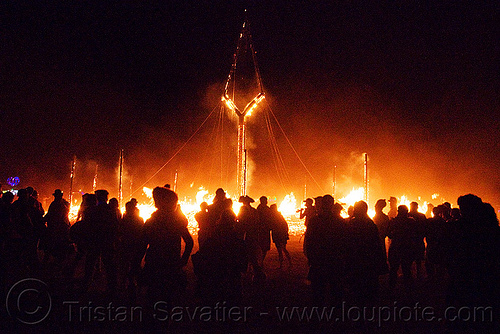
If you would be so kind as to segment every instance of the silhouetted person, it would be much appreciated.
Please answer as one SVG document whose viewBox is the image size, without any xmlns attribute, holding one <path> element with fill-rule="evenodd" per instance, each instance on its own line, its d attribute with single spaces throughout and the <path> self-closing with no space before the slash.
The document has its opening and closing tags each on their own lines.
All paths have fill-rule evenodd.
<svg viewBox="0 0 500 334">
<path fill-rule="evenodd" d="M 389 202 L 390 208 L 388 214 L 387 214 L 390 219 L 394 219 L 398 214 L 398 210 L 397 199 L 398 198 L 392 197 L 389 198 Z"/>
<path fill-rule="evenodd" d="M 480 198 L 471 194 L 458 197 L 457 203 L 460 209 L 461 219 L 451 224 L 448 271 L 449 277 L 448 303 L 453 306 L 493 306 L 496 311 L 499 305 L 500 253 L 500 233 L 498 224 L 492 224 L 488 210 Z"/>
<path fill-rule="evenodd" d="M 145 253 L 145 262 L 142 275 L 144 284 L 148 286 L 148 298 L 150 302 L 155 302 L 159 300 L 166 301 L 171 305 L 174 294 L 182 292 L 186 286 L 186 278 L 183 269 L 186 265 L 189 259 L 193 246 L 193 240 L 187 228 L 188 222 L 184 215 L 177 212 L 178 204 L 178 198 L 176 193 L 166 188 L 160 187 L 156 187 L 153 191 L 153 197 L 157 211 L 145 222 L 141 235 L 141 250 L 136 260 L 140 262 Z M 185 244 L 183 252 L 181 256 L 181 238 Z"/>
<path fill-rule="evenodd" d="M 389 217 L 383 211 L 387 204 L 385 199 L 378 199 L 375 205 L 375 214 L 373 218 L 373 222 L 376 224 L 378 231 L 380 240 L 382 241 L 384 245 L 384 250 L 385 248 L 385 240 L 388 234 L 389 224 Z"/>
<path fill-rule="evenodd" d="M 310 219 L 316 215 L 316 209 L 313 205 L 313 201 L 311 198 L 307 198 L 304 202 L 305 204 L 305 208 L 302 208 L 299 210 L 300 214 L 300 219 L 304 219 L 305 218 L 304 224 L 307 229 L 307 227 L 310 220 Z"/>
<path fill-rule="evenodd" d="M 339 203 L 338 202 L 334 204 L 332 210 L 334 217 L 338 218 L 336 219 L 344 220 L 344 218 L 342 218 L 341 214 L 343 210 L 343 206 Z"/>
<path fill-rule="evenodd" d="M 258 237 L 259 241 L 259 245 L 262 251 L 261 262 L 262 267 L 267 253 L 270 249 L 271 239 L 270 235 L 271 229 L 271 222 L 272 218 L 271 215 L 271 211 L 268 205 L 268 200 L 266 196 L 261 196 L 259 199 L 259 205 L 257 206 L 257 210 L 259 217 L 259 235 Z"/>
<path fill-rule="evenodd" d="M 262 254 L 262 249 L 260 245 L 260 240 L 261 230 L 259 226 L 259 215 L 256 209 L 249 204 L 255 202 L 250 196 L 240 196 L 239 202 L 243 204 L 241 207 L 237 217 L 238 220 L 236 228 L 240 236 L 244 238 L 248 256 L 248 260 L 253 270 L 253 280 L 259 282 L 263 281 L 266 277 L 261 264 Z"/>
<path fill-rule="evenodd" d="M 347 266 L 348 282 L 350 282 L 351 290 L 354 296 L 356 302 L 366 302 L 371 303 L 375 302 L 378 290 L 378 276 L 387 273 L 388 269 L 386 259 L 385 246 L 379 236 L 379 232 L 376 225 L 368 215 L 368 205 L 363 201 L 359 201 L 354 204 L 353 213 L 353 218 L 348 222 L 347 239 Z"/>
<path fill-rule="evenodd" d="M 32 222 L 34 230 L 34 239 L 33 241 L 37 247 L 39 242 L 46 232 L 46 227 L 44 219 L 45 212 L 43 208 L 41 203 L 37 200 L 37 192 L 31 186 L 26 188 L 28 195 L 28 201 L 30 208 L 30 213 L 29 211 L 30 218 Z"/>
<path fill-rule="evenodd" d="M 232 210 L 232 200 L 228 198 L 224 200 L 224 209 L 219 220 L 218 219 L 214 233 L 206 240 L 202 243 L 198 252 L 192 256 L 193 266 L 198 279 L 198 293 L 204 302 L 213 305 L 218 302 L 225 302 L 231 305 L 235 305 L 240 302 L 242 293 L 241 280 L 241 273 L 247 270 L 248 262 L 244 241 L 238 237 L 238 233 L 235 229 L 236 221 L 236 216 Z"/>
<path fill-rule="evenodd" d="M 351 220 L 354 216 L 354 206 L 352 205 L 348 207 L 347 211 L 348 217 L 346 219 L 347 222 Z"/>
<path fill-rule="evenodd" d="M 117 273 L 115 259 L 115 244 L 117 240 L 118 223 L 116 211 L 111 209 L 108 204 L 108 190 L 96 190 L 95 193 L 97 200 L 97 205 L 89 208 L 88 215 L 86 219 L 85 238 L 89 247 L 87 251 L 85 265 L 85 272 L 82 287 L 82 292 L 86 292 L 90 285 L 96 264 L 100 258 L 106 271 L 107 285 L 107 291 L 112 295 L 114 294 L 117 282 Z"/>
<path fill-rule="evenodd" d="M 224 202 L 226 198 L 226 192 L 221 188 L 217 188 L 214 199 L 212 204 L 208 208 L 208 218 L 206 227 L 202 235 L 202 241 L 210 236 L 215 230 L 216 224 L 224 210 Z"/>
<path fill-rule="evenodd" d="M 443 209 L 442 213 L 443 217 L 446 221 L 452 221 L 451 210 L 452 210 L 451 205 L 449 202 L 445 202 L 442 204 L 444 209 Z"/>
<path fill-rule="evenodd" d="M 309 198 L 305 199 L 307 200 L 304 200 L 305 204 L 305 208 L 302 208 L 298 211 L 300 211 L 300 219 L 304 219 L 305 218 L 304 224 L 306 228 L 306 229 L 304 233 L 304 236 L 307 231 L 307 228 L 311 219 L 315 216 L 317 215 L 318 207 L 313 205 L 313 199 Z M 306 246 L 305 244 L 305 240 L 304 238 L 303 251 L 305 255 L 305 250 Z M 317 197 L 315 202 L 319 203 L 318 197 Z"/>
<path fill-rule="evenodd" d="M 342 298 L 342 283 L 345 272 L 346 264 L 346 242 L 345 238 L 346 232 L 346 227 L 343 220 L 335 216 L 332 211 L 334 204 L 333 196 L 327 195 L 322 197 L 320 209 L 315 217 L 311 219 L 305 237 L 305 251 L 309 266 L 309 271 L 308 278 L 311 283 L 311 287 L 313 295 L 313 302 L 316 304 L 323 304 L 325 300 L 327 292 L 327 288 L 330 287 L 330 292 L 334 302 L 339 302 Z"/>
<path fill-rule="evenodd" d="M 200 205 L 200 211 L 195 214 L 195 220 L 197 221 L 198 225 L 198 243 L 200 247 L 209 236 L 210 234 L 209 230 L 210 220 L 209 214 L 208 210 L 209 206 L 207 202 L 202 202 Z"/>
<path fill-rule="evenodd" d="M 85 213 L 90 206 L 95 206 L 97 203 L 97 199 L 94 194 L 88 193 L 86 193 L 82 195 L 82 203 L 81 201 L 80 207 L 78 211 L 76 221 L 80 221 L 82 220 Z M 92 197 L 96 200 L 91 202 L 93 203 L 91 205 L 89 200 L 91 196 Z"/>
<path fill-rule="evenodd" d="M 0 199 L 0 240 L 3 241 L 9 236 L 9 231 L 12 227 L 11 217 L 12 213 L 12 209 L 11 206 L 15 197 L 13 193 L 9 192 L 5 192 Z"/>
<path fill-rule="evenodd" d="M 50 256 L 54 257 L 56 261 L 56 266 L 62 263 L 68 253 L 70 244 L 69 235 L 70 222 L 68 216 L 70 208 L 70 203 L 63 198 L 63 193 L 60 189 L 56 189 L 53 194 L 54 198 L 53 202 L 50 204 L 44 219 L 47 223 L 45 247 L 46 253 L 44 257 L 44 263 L 48 262 Z"/>
<path fill-rule="evenodd" d="M 30 213 L 30 205 L 28 201 L 28 194 L 26 189 L 19 189 L 17 194 L 18 198 L 11 206 L 11 224 L 9 242 L 12 245 L 7 245 L 7 247 L 12 249 L 14 257 L 17 257 L 21 267 L 28 267 L 31 272 L 36 272 L 39 268 L 39 263 L 35 241 L 34 230 L 29 213 Z"/>
<path fill-rule="evenodd" d="M 391 239 L 391 242 L 388 254 L 388 259 L 390 268 L 389 283 L 390 288 L 394 288 L 397 281 L 397 273 L 401 265 L 404 280 L 406 284 L 410 283 L 412 275 L 411 274 L 411 265 L 414 259 L 414 244 L 415 236 L 417 233 L 417 228 L 415 220 L 408 216 L 408 208 L 404 205 L 400 205 L 398 208 L 398 215 L 390 221 L 388 237 Z"/>
<path fill-rule="evenodd" d="M 315 201 L 314 204 L 316 211 L 317 214 L 320 210 L 321 211 L 322 202 L 323 196 L 317 196 L 319 197 L 315 197 L 314 200 Z"/>
<path fill-rule="evenodd" d="M 494 208 L 493 207 L 490 203 L 483 203 L 483 207 L 481 211 L 482 217 L 487 225 L 494 226 L 499 226 L 499 221 Z"/>
<path fill-rule="evenodd" d="M 132 301 L 134 301 L 136 296 L 137 277 L 136 276 L 140 271 L 140 267 L 133 267 L 139 265 L 135 260 L 139 255 L 141 244 L 141 238 L 140 238 L 144 224 L 144 220 L 140 215 L 139 209 L 137 207 L 137 200 L 133 199 L 125 204 L 125 211 L 119 225 L 119 236 L 120 236 L 118 252 L 119 256 L 120 277 L 122 277 L 127 285 L 129 291 L 129 295 Z"/>
<path fill-rule="evenodd" d="M 70 240 L 74 243 L 76 250 L 75 257 L 69 265 L 67 275 L 71 278 L 79 263 L 87 253 L 88 249 L 93 245 L 90 244 L 91 240 L 88 236 L 90 232 L 91 224 L 89 224 L 89 214 L 97 204 L 97 198 L 95 194 L 87 193 L 82 196 L 82 202 L 78 211 L 76 222 L 70 227 L 69 232 Z"/>
<path fill-rule="evenodd" d="M 279 267 L 282 268 L 283 264 L 283 253 L 291 267 L 291 257 L 286 247 L 289 236 L 288 230 L 289 230 L 288 224 L 282 214 L 278 210 L 277 204 L 272 204 L 270 207 L 271 217 L 271 221 L 272 239 L 278 251 Z"/>
<path fill-rule="evenodd" d="M 4 297 L 4 289 L 6 282 L 8 261 L 11 256 L 8 251 L 7 246 L 9 246 L 8 242 L 11 232 L 12 225 L 11 218 L 12 210 L 11 206 L 14 199 L 14 195 L 10 192 L 5 192 L 0 199 L 0 296 L 1 300 L 5 300 Z"/>
<path fill-rule="evenodd" d="M 460 211 L 459 208 L 452 208 L 450 212 L 450 220 L 453 222 L 458 221 L 461 217 Z"/>
<path fill-rule="evenodd" d="M 433 217 L 426 220 L 425 236 L 427 245 L 426 250 L 426 259 L 425 264 L 427 273 L 430 278 L 434 278 L 437 273 L 442 274 L 446 263 L 446 258 L 449 240 L 448 231 L 448 224 L 443 218 L 442 213 L 445 209 L 443 205 L 439 205 L 433 208 Z"/>
<path fill-rule="evenodd" d="M 383 210 L 387 205 L 386 200 L 384 199 L 378 199 L 375 205 L 375 214 L 373 218 L 374 223 L 376 224 L 381 242 L 382 242 L 385 254 L 386 262 L 387 264 L 387 256 L 390 245 L 390 240 L 388 237 L 390 220 L 389 216 L 384 213 Z"/>
<path fill-rule="evenodd" d="M 414 243 L 415 251 L 414 257 L 416 266 L 417 277 L 422 277 L 422 262 L 425 258 L 425 245 L 424 241 L 426 224 L 427 220 L 426 216 L 422 213 L 418 212 L 418 202 L 410 202 L 410 210 L 408 216 L 415 219 L 416 225 L 416 231 Z"/>
<path fill-rule="evenodd" d="M 122 218 L 122 214 L 119 205 L 118 199 L 113 197 L 109 200 L 108 204 L 110 208 L 116 215 L 117 222 L 118 220 L 119 222 Z"/>
</svg>

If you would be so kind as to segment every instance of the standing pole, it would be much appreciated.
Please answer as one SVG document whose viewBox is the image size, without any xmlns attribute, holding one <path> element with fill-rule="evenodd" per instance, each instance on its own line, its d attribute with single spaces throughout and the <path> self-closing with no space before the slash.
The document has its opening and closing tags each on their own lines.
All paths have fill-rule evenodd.
<svg viewBox="0 0 500 334">
<path fill-rule="evenodd" d="M 304 186 L 304 199 L 308 198 L 307 197 L 307 176 L 305 177 Z"/>
<path fill-rule="evenodd" d="M 75 174 L 76 164 L 76 155 L 74 155 L 72 163 L 70 179 L 70 184 L 69 199 L 70 207 L 72 206 L 73 194 L 73 183 Z"/>
<path fill-rule="evenodd" d="M 129 200 L 132 199 L 133 191 L 133 175 L 130 175 L 130 188 L 129 192 L 130 192 Z"/>
<path fill-rule="evenodd" d="M 124 151 L 122 148 L 120 151 L 119 171 L 119 188 L 118 199 L 119 205 L 121 208 L 123 197 L 123 161 Z"/>
<path fill-rule="evenodd" d="M 246 196 L 247 176 L 248 169 L 247 166 L 248 161 L 247 160 L 247 151 L 245 147 L 244 152 L 244 173 L 243 190 L 243 196 Z"/>
<path fill-rule="evenodd" d="M 177 188 L 178 176 L 178 170 L 175 171 L 174 182 L 174 186 L 173 191 L 176 192 L 177 192 Z"/>
<path fill-rule="evenodd" d="M 245 165 L 245 116 L 250 114 L 265 97 L 258 67 L 247 20 L 245 20 L 237 43 L 236 51 L 234 54 L 233 63 L 221 99 L 230 110 L 237 114 L 239 120 L 238 125 L 238 140 L 237 163 L 237 191 L 241 197 L 246 194 Z M 256 89 L 253 93 L 257 92 L 253 99 L 248 102 L 245 107 L 241 109 L 236 106 L 235 101 L 235 92 L 240 89 L 240 83 L 242 79 L 240 74 L 236 75 L 237 63 L 239 58 L 245 59 L 249 52 L 252 60 L 255 72 Z M 248 82 L 241 87 L 248 91 Z M 247 91 L 244 95 L 249 92 Z"/>
<path fill-rule="evenodd" d="M 95 192 L 97 188 L 98 172 L 98 166 L 96 163 L 95 176 L 94 174 L 93 185 L 93 191 L 95 194 Z"/>
<path fill-rule="evenodd" d="M 337 167 L 338 166 L 334 165 L 333 178 L 333 191 L 332 193 L 334 198 L 336 198 L 336 171 Z"/>
<path fill-rule="evenodd" d="M 369 188 L 368 169 L 368 157 L 367 153 L 364 153 L 364 189 L 365 193 L 364 195 L 366 203 L 368 204 L 369 198 Z"/>
<path fill-rule="evenodd" d="M 239 117 L 238 132 L 238 151 L 237 160 L 238 158 L 237 165 L 237 184 L 239 196 L 245 196 L 246 192 L 245 185 L 245 156 L 246 152 L 245 133 L 245 115 L 240 113 Z"/>
</svg>

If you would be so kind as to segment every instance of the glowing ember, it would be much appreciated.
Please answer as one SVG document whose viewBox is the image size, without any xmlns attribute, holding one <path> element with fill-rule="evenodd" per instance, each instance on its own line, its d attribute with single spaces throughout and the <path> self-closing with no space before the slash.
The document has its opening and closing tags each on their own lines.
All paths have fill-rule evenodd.
<svg viewBox="0 0 500 334">
<path fill-rule="evenodd" d="M 289 227 L 289 234 L 295 236 L 303 235 L 305 231 L 304 221 L 299 219 L 299 218 L 292 216 L 288 216 L 290 217 L 285 217 Z"/>
</svg>

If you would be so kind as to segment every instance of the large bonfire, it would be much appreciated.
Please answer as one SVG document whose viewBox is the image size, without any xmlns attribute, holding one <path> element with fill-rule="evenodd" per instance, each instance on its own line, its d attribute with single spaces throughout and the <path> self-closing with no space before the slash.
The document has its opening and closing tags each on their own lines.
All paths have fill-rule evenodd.
<svg viewBox="0 0 500 334">
<path fill-rule="evenodd" d="M 305 232 L 305 227 L 302 220 L 299 219 L 298 209 L 300 208 L 293 192 L 286 195 L 282 201 L 278 204 L 278 209 L 283 215 L 287 221 L 289 226 L 289 233 L 292 235 L 301 235 Z M 194 217 L 198 211 L 202 202 L 212 203 L 215 195 L 210 193 L 205 189 L 202 186 L 197 193 L 194 201 L 180 200 L 179 203 L 182 211 L 188 219 L 188 229 L 192 235 L 197 235 L 198 225 Z M 354 188 L 347 196 L 335 200 L 343 206 L 342 216 L 347 218 L 347 208 L 356 202 L 364 199 L 364 187 Z M 137 206 L 140 212 L 140 216 L 146 221 L 156 210 L 152 196 L 152 188 L 143 187 L 143 193 L 148 199 L 147 203 L 142 203 Z M 73 205 L 70 212 L 70 219 L 72 223 L 76 220 L 79 206 Z M 241 206 L 237 199 L 229 194 L 227 196 L 233 198 L 233 211 L 237 214 Z M 404 194 L 397 199 L 399 204 L 409 206 L 411 202 Z M 420 212 L 425 213 L 428 203 L 424 201 L 419 207 Z M 372 217 L 376 213 L 371 209 L 368 214 Z M 122 213 L 126 209 L 122 206 Z"/>
</svg>

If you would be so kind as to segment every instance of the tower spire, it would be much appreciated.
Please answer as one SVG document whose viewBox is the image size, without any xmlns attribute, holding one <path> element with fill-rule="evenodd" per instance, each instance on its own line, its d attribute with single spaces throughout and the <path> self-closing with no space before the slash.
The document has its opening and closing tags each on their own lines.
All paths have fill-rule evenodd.
<svg viewBox="0 0 500 334">
<path fill-rule="evenodd" d="M 245 9 L 245 19 L 238 39 L 236 51 L 233 56 L 233 61 L 224 90 L 221 100 L 224 102 L 228 109 L 235 113 L 238 117 L 238 143 L 237 166 L 237 186 L 239 195 L 242 196 L 246 195 L 246 135 L 245 130 L 246 124 L 246 119 L 265 97 L 262 83 L 250 32 L 248 17 Z"/>
</svg>

